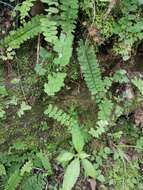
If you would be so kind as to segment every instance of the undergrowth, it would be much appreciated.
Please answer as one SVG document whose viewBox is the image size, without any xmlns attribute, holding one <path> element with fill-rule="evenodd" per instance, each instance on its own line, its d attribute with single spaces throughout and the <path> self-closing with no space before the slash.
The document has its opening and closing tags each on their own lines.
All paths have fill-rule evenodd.
<svg viewBox="0 0 143 190">
<path fill-rule="evenodd" d="M 143 185 L 142 176 L 142 161 L 143 139 L 141 135 L 143 122 L 143 81 L 141 72 L 134 72 L 126 67 L 132 63 L 132 58 L 136 55 L 138 47 L 143 38 L 143 21 L 142 16 L 143 2 L 137 0 L 109 1 L 75 0 L 71 1 L 61 0 L 22 0 L 13 7 L 12 1 L 6 1 L 5 5 L 11 19 L 6 18 L 1 25 L 10 24 L 3 28 L 4 37 L 0 42 L 1 59 L 0 66 L 0 137 L 2 137 L 0 141 L 1 150 L 0 155 L 0 190 L 7 190 L 33 190 L 63 190 L 80 189 L 89 189 L 142 190 Z M 8 10 L 11 4 L 13 10 Z M 114 58 L 119 62 L 114 64 Z"/>
</svg>

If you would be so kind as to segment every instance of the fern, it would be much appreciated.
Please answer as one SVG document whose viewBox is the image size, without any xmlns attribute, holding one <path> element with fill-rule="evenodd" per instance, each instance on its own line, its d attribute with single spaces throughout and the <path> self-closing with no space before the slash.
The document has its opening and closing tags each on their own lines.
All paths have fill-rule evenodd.
<svg viewBox="0 0 143 190">
<path fill-rule="evenodd" d="M 41 29 L 43 33 L 44 37 L 45 35 L 45 40 L 50 43 L 55 44 L 58 38 L 57 37 L 57 23 L 54 21 L 50 20 L 50 19 L 47 15 L 44 19 L 43 17 L 40 21 L 41 23 Z"/>
<path fill-rule="evenodd" d="M 37 175 L 39 176 L 36 175 L 30 176 L 25 182 L 22 188 L 22 190 L 39 190 L 46 189 L 44 188 L 46 184 L 45 183 L 44 178 L 42 174 Z"/>
<path fill-rule="evenodd" d="M 72 34 L 66 35 L 62 33 L 61 34 L 60 38 L 55 45 L 54 49 L 58 54 L 58 58 L 57 56 L 54 60 L 54 64 L 56 65 L 60 65 L 58 66 L 63 67 L 69 64 L 70 59 L 72 54 L 72 48 L 73 36 Z"/>
<path fill-rule="evenodd" d="M 19 29 L 15 31 L 11 31 L 10 33 L 1 43 L 3 46 L 12 48 L 13 49 L 19 48 L 21 44 L 37 35 L 40 31 L 41 33 L 40 20 L 43 16 L 36 16 L 32 18 L 30 22 L 23 24 L 25 25 L 19 28 Z"/>
<path fill-rule="evenodd" d="M 61 26 L 64 32 L 69 33 L 70 33 L 75 29 L 75 25 L 78 13 L 78 0 L 74 0 L 70 1 L 70 4 L 69 1 L 65 0 L 60 0 L 61 6 L 60 5 L 61 15 Z"/>
<path fill-rule="evenodd" d="M 21 178 L 19 170 L 16 170 L 9 178 L 7 182 L 4 190 L 15 190 L 17 186 L 18 186 L 21 181 L 22 178 Z"/>
<path fill-rule="evenodd" d="M 58 107 L 51 104 L 50 104 L 46 110 L 45 110 L 44 114 L 47 115 L 48 115 L 49 118 L 52 118 L 59 122 L 63 125 L 68 126 L 68 127 L 73 125 L 76 121 L 69 115 L 63 111 L 64 110 L 58 108 Z"/>
<path fill-rule="evenodd" d="M 143 80 L 139 78 L 139 79 L 135 77 L 136 78 L 132 79 L 132 83 L 137 87 L 143 97 Z"/>
<path fill-rule="evenodd" d="M 105 95 L 104 90 L 105 92 L 105 88 L 104 81 L 102 81 L 101 74 L 101 72 L 98 64 L 97 61 L 96 55 L 95 55 L 93 47 L 92 47 L 88 45 L 84 45 L 82 40 L 81 42 L 80 40 L 78 51 L 78 58 L 85 81 L 92 95 L 97 95 L 98 93 L 99 97 L 102 93 L 102 98 Z"/>
<path fill-rule="evenodd" d="M 66 76 L 66 73 L 53 73 L 53 75 L 49 74 L 48 77 L 48 83 L 45 83 L 44 87 L 44 91 L 50 96 L 54 96 L 56 92 L 57 93 L 64 85 L 64 80 Z"/>
<path fill-rule="evenodd" d="M 23 176 L 24 176 L 25 172 L 30 173 L 31 169 L 32 171 L 33 165 L 33 164 L 31 160 L 30 160 L 26 162 L 23 166 L 20 171 L 20 175 Z"/>
<path fill-rule="evenodd" d="M 23 22 L 23 21 L 28 14 L 28 13 L 32 7 L 36 0 L 25 0 L 25 2 L 24 0 L 20 6 L 19 4 L 15 7 L 15 11 L 19 11 L 20 13 L 20 18 L 22 22 Z"/>
<path fill-rule="evenodd" d="M 57 32 L 58 34 L 57 27 L 58 25 L 56 19 L 51 15 L 54 13 L 58 13 L 58 1 L 56 0 L 42 0 L 43 3 L 45 3 L 50 7 L 45 11 L 48 13 L 45 18 L 43 18 L 40 20 L 41 24 L 41 29 L 45 38 L 46 41 L 55 45 L 58 38 L 57 37 Z"/>
<path fill-rule="evenodd" d="M 103 99 L 99 105 L 98 120 L 101 121 L 101 120 L 104 121 L 110 121 L 111 117 L 111 114 L 113 110 L 113 105 L 114 105 L 112 101 L 108 99 L 104 98 L 106 99 Z"/>
</svg>

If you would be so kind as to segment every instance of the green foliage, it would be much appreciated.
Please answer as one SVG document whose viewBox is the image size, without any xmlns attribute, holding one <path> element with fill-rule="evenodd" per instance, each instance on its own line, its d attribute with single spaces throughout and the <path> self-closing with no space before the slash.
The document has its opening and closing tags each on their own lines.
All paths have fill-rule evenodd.
<svg viewBox="0 0 143 190">
<path fill-rule="evenodd" d="M 43 175 L 41 174 L 37 175 L 39 176 L 36 175 L 30 176 L 27 180 L 25 184 L 23 185 L 22 190 L 34 190 L 32 189 L 37 190 L 42 190 L 45 186 L 46 185 L 44 179 Z"/>
<path fill-rule="evenodd" d="M 92 95 L 96 95 L 101 93 L 103 96 L 104 92 L 104 84 L 101 78 L 101 72 L 98 64 L 97 61 L 96 55 L 95 55 L 93 47 L 89 46 L 89 44 L 85 44 L 85 46 L 82 41 L 79 44 L 78 53 L 78 57 L 79 63 L 81 67 L 81 69 L 83 73 L 85 81 Z"/>
<path fill-rule="evenodd" d="M 48 155 L 45 154 L 41 152 L 39 152 L 35 155 L 41 160 L 43 166 L 46 171 L 47 169 L 47 174 L 50 175 L 52 174 L 52 170 L 51 165 L 49 161 Z"/>
<path fill-rule="evenodd" d="M 5 166 L 2 164 L 0 164 L 0 176 L 6 175 L 6 173 Z"/>
<path fill-rule="evenodd" d="M 79 0 L 68 1 L 66 0 L 40 0 L 44 8 L 43 15 L 37 15 L 30 18 L 28 15 L 31 8 L 38 3 L 34 0 L 25 0 L 16 6 L 14 12 L 19 11 L 20 15 L 21 26 L 7 34 L 7 30 L 3 40 L 1 40 L 1 48 L 3 62 L 0 66 L 12 64 L 12 76 L 8 77 L 2 75 L 2 84 L 0 76 L 0 121 L 2 126 L 0 132 L 2 152 L 0 155 L 0 181 L 2 190 L 13 190 L 17 189 L 26 190 L 41 190 L 45 189 L 54 190 L 60 189 L 64 190 L 77 189 L 76 184 L 78 177 L 82 180 L 83 168 L 86 177 L 94 178 L 89 182 L 95 183 L 95 178 L 99 189 L 125 189 L 127 190 L 142 189 L 141 175 L 139 173 L 142 157 L 141 153 L 143 145 L 143 140 L 140 135 L 141 127 L 133 127 L 133 118 L 129 118 L 132 112 L 139 120 L 142 127 L 142 113 L 134 114 L 136 108 L 142 100 L 141 96 L 134 91 L 138 89 L 143 96 L 143 84 L 142 79 L 136 77 L 130 80 L 127 65 L 127 71 L 123 70 L 122 64 L 119 64 L 120 69 L 114 65 L 114 60 L 109 63 L 105 60 L 111 57 L 118 59 L 112 50 L 118 55 L 121 55 L 124 60 L 129 59 L 135 49 L 137 44 L 140 43 L 143 37 L 142 16 L 142 2 L 138 0 L 124 0 L 119 2 L 104 0 Z M 123 96 L 128 86 L 132 88 L 136 97 L 129 100 Z M 32 46 L 28 44 L 28 55 L 22 50 L 27 44 L 22 44 L 26 41 L 31 39 L 37 35 L 36 43 L 32 42 Z M 88 92 L 83 87 L 81 74 L 78 67 L 80 66 L 85 82 L 92 96 L 92 100 L 89 100 Z M 63 185 L 59 184 L 63 173 L 56 161 L 64 167 L 64 174 Z M 132 123 L 128 130 L 122 118 Z M 15 143 L 4 153 L 5 146 L 11 142 Z M 21 56 L 16 62 L 18 52 L 22 52 L 25 56 Z M 54 126 L 50 119 L 54 120 L 59 123 Z M 22 117 L 28 110 L 32 110 L 24 118 Z M 68 128 L 61 128 L 59 125 L 63 125 Z M 34 142 L 30 139 L 37 137 Z M 64 110 L 67 105 L 67 114 Z M 43 114 L 46 104 L 48 104 L 46 109 Z M 31 47 L 35 50 L 29 51 Z M 20 109 L 16 112 L 18 105 Z M 58 140 L 59 130 L 60 132 L 60 137 Z M 14 137 L 18 138 L 16 143 Z M 57 152 L 59 156 L 55 159 Z M 25 145 L 25 138 L 28 142 Z M 101 58 L 104 54 L 105 50 L 105 57 Z M 31 58 L 31 54 L 35 55 Z M 72 76 L 76 73 L 76 77 Z M 19 117 L 15 117 L 17 113 Z M 70 137 L 70 141 L 66 140 Z M 28 147 L 32 146 L 32 150 Z M 25 64 L 25 57 L 27 61 Z M 18 48 L 19 50 L 13 51 Z"/>
<path fill-rule="evenodd" d="M 23 166 L 20 171 L 20 175 L 22 176 L 26 173 L 24 172 L 29 173 L 30 173 L 33 167 L 33 164 L 31 160 L 30 160 L 26 162 Z"/>
<path fill-rule="evenodd" d="M 65 190 L 71 190 L 74 185 L 76 182 L 79 176 L 80 172 L 80 162 L 78 158 L 74 160 L 73 160 L 68 166 L 65 172 L 64 178 L 63 185 L 62 189 Z"/>
<path fill-rule="evenodd" d="M 78 13 L 78 0 L 74 0 L 70 2 L 70 3 L 65 0 L 60 0 L 61 6 L 60 4 L 61 16 L 60 14 L 61 20 L 61 26 L 64 32 L 66 32 L 68 34 L 72 32 L 75 28 L 75 25 Z"/>
<path fill-rule="evenodd" d="M 1 41 L 1 45 L 6 46 L 4 47 L 9 47 L 13 49 L 19 48 L 21 44 L 30 39 L 34 37 L 40 32 L 41 32 L 40 19 L 44 16 L 36 16 L 32 18 L 31 21 L 30 21 L 26 23 L 15 31 L 11 31 L 9 35 L 3 40 Z"/>
<path fill-rule="evenodd" d="M 44 91 L 50 96 L 54 96 L 56 92 L 57 93 L 64 85 L 64 81 L 66 76 L 66 73 L 54 73 L 51 75 L 50 73 L 48 76 L 48 83 L 45 83 L 44 87 Z"/>
<path fill-rule="evenodd" d="M 73 125 L 71 133 L 72 133 L 72 140 L 74 147 L 79 154 L 83 149 L 84 145 L 84 139 L 80 129 L 78 125 Z"/>
<path fill-rule="evenodd" d="M 54 50 L 58 53 L 58 57 L 55 58 L 53 62 L 54 62 L 55 65 L 62 67 L 64 67 L 69 64 L 70 59 L 72 54 L 72 49 L 73 35 L 71 34 L 66 35 L 63 33 L 61 33 L 59 41 L 58 39 L 54 47 Z"/>
<path fill-rule="evenodd" d="M 53 43 L 51 44 L 56 44 L 57 38 L 57 24 L 56 22 L 49 19 L 48 16 L 47 17 L 41 18 L 40 21 L 41 22 L 40 26 L 44 36 L 45 36 L 45 40 L 48 42 Z"/>
<path fill-rule="evenodd" d="M 19 117 L 23 117 L 21 116 L 24 115 L 24 112 L 30 110 L 31 110 L 31 106 L 27 105 L 24 101 L 21 103 L 21 106 L 17 113 Z"/>
<path fill-rule="evenodd" d="M 61 153 L 57 158 L 57 161 L 60 163 L 69 162 L 74 156 L 74 154 L 70 152 L 66 151 L 62 152 Z"/>
<path fill-rule="evenodd" d="M 76 121 L 68 114 L 61 109 L 58 108 L 58 107 L 51 104 L 47 106 L 49 107 L 45 110 L 44 114 L 47 115 L 48 115 L 48 117 L 52 118 L 59 122 L 63 125 L 68 126 L 68 127 L 74 125 L 74 124 Z"/>
<path fill-rule="evenodd" d="M 114 23 L 113 28 L 113 33 L 117 35 L 118 35 L 118 39 L 117 43 L 115 43 L 114 49 L 118 55 L 119 53 L 123 58 L 124 60 L 128 60 L 131 56 L 132 51 L 133 49 L 133 45 L 140 40 L 142 40 L 143 38 L 143 29 L 142 25 L 143 21 L 142 19 L 141 8 L 139 5 L 138 0 L 134 0 L 128 1 L 130 0 L 125 0 L 121 2 L 121 15 L 122 15 L 118 20 L 118 21 Z"/>
<path fill-rule="evenodd" d="M 20 18 L 22 22 L 23 22 L 26 16 L 28 16 L 28 14 L 29 12 L 36 0 L 26 0 L 22 2 L 21 5 L 19 4 L 16 6 L 14 10 L 15 12 L 18 11 L 20 12 Z"/>
<path fill-rule="evenodd" d="M 15 190 L 21 181 L 21 177 L 19 171 L 20 170 L 16 170 L 9 178 L 6 185 L 5 184 L 5 189 L 3 190 Z"/>
<path fill-rule="evenodd" d="M 82 164 L 84 169 L 87 176 L 94 178 L 96 178 L 96 174 L 95 169 L 91 163 L 92 162 L 90 162 L 86 159 L 82 159 Z"/>
<path fill-rule="evenodd" d="M 143 80 L 139 78 L 138 80 L 138 78 L 134 78 L 133 80 L 132 78 L 132 83 L 138 88 L 142 96 L 143 96 Z"/>
</svg>

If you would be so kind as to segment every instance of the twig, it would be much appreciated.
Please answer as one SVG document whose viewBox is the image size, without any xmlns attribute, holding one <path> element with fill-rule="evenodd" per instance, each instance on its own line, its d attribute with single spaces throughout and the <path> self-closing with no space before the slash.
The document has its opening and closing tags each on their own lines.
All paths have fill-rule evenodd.
<svg viewBox="0 0 143 190">
<path fill-rule="evenodd" d="M 14 6 L 13 6 L 8 3 L 4 2 L 0 0 L 0 3 L 5 5 L 11 8 L 12 9 L 14 9 Z"/>
<path fill-rule="evenodd" d="M 48 181 L 46 184 L 45 190 L 48 190 Z"/>
<path fill-rule="evenodd" d="M 37 50 L 37 55 L 36 64 L 39 64 L 39 60 L 40 52 L 40 32 L 38 35 Z"/>
</svg>

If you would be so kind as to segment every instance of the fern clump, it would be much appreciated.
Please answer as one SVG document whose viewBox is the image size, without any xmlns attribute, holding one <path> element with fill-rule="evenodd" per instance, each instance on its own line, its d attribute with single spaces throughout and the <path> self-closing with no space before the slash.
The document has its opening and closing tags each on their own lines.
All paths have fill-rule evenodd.
<svg viewBox="0 0 143 190">
<path fill-rule="evenodd" d="M 67 126 L 67 127 L 71 126 L 75 123 L 77 122 L 68 114 L 61 109 L 60 110 L 57 106 L 50 104 L 46 110 L 45 110 L 44 114 L 47 115 L 48 115 L 49 118 L 53 118 L 55 120 L 59 122 L 63 125 Z"/>
</svg>

